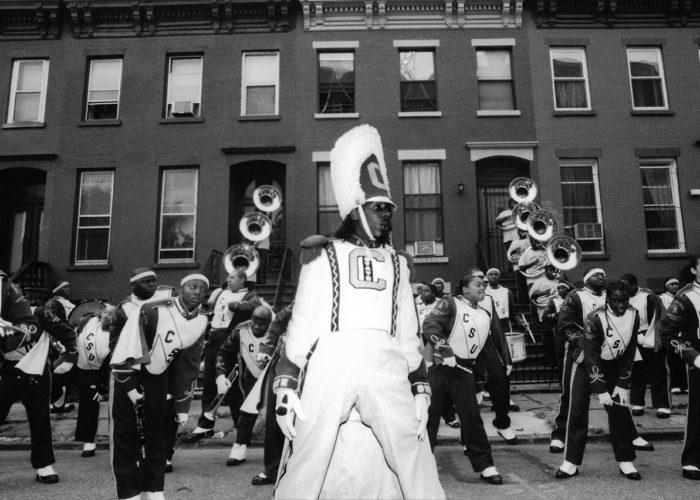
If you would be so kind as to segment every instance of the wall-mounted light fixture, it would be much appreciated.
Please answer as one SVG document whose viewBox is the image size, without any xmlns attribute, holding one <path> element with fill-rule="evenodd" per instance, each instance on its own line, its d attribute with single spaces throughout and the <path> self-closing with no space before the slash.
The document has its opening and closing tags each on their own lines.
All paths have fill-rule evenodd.
<svg viewBox="0 0 700 500">
<path fill-rule="evenodd" d="M 460 197 L 461 196 L 464 194 L 465 185 L 464 183 L 461 183 L 457 184 L 457 193 Z"/>
</svg>

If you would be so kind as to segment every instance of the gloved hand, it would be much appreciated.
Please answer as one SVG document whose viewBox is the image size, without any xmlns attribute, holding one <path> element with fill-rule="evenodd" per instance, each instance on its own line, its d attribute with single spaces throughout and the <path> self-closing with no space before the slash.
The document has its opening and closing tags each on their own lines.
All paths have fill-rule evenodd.
<svg viewBox="0 0 700 500">
<path fill-rule="evenodd" d="M 414 395 L 414 405 L 416 417 L 419 422 L 417 433 L 420 441 L 424 440 L 426 436 L 426 431 L 428 420 L 428 411 L 430 404 L 430 395 L 423 393 Z"/>
<path fill-rule="evenodd" d="M 231 387 L 231 383 L 225 375 L 219 375 L 216 379 L 217 390 L 217 394 L 222 395 L 226 394 L 230 387 Z"/>
<path fill-rule="evenodd" d="M 264 368 L 269 362 L 271 358 L 270 354 L 259 352 L 256 357 L 256 361 L 257 365 L 261 368 Z"/>
<path fill-rule="evenodd" d="M 281 388 L 276 391 L 276 420 L 284 436 L 291 441 L 296 437 L 296 431 L 294 428 L 294 415 L 302 421 L 306 420 L 302 409 L 300 400 L 294 390 L 287 388 Z"/>
<path fill-rule="evenodd" d="M 136 405 L 138 401 L 144 397 L 142 393 L 141 393 L 136 389 L 131 389 L 127 394 L 129 398 L 134 405 Z"/>
<path fill-rule="evenodd" d="M 613 398 L 617 396 L 619 397 L 619 403 L 625 405 L 629 403 L 630 399 L 630 392 L 628 389 L 624 389 L 616 386 L 613 391 L 612 396 Z"/>
<path fill-rule="evenodd" d="M 185 425 L 188 421 L 189 417 L 189 413 L 177 413 L 177 421 L 179 425 Z"/>
<path fill-rule="evenodd" d="M 57 366 L 54 370 L 54 373 L 60 375 L 60 374 L 64 374 L 68 372 L 73 368 L 74 364 L 75 363 L 69 362 L 63 362 Z"/>
<path fill-rule="evenodd" d="M 506 365 L 506 376 L 510 376 L 511 373 L 513 368 L 513 365 Z"/>
<path fill-rule="evenodd" d="M 599 394 L 598 397 L 600 404 L 605 406 L 609 406 L 613 405 L 613 401 L 611 395 L 607 392 L 606 392 Z"/>
<path fill-rule="evenodd" d="M 451 367 L 455 367 L 457 363 L 456 362 L 456 358 L 453 356 L 449 356 L 451 357 L 443 358 L 443 364 L 446 366 Z"/>
</svg>

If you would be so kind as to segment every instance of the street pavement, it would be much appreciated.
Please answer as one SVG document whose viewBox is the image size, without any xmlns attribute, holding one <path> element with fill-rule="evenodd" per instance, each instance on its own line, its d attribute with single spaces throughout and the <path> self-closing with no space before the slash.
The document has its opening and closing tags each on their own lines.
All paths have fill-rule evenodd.
<svg viewBox="0 0 700 500">
<path fill-rule="evenodd" d="M 639 453 L 636 464 L 642 476 L 642 481 L 630 481 L 619 474 L 610 445 L 601 441 L 588 444 L 580 474 L 568 480 L 556 480 L 553 475 L 563 456 L 550 454 L 546 443 L 524 444 L 516 446 L 498 445 L 493 447 L 494 460 L 505 481 L 504 485 L 492 486 L 481 482 L 470 466 L 459 445 L 447 444 L 438 447 L 435 452 L 441 481 L 448 499 L 480 498 L 547 499 L 696 499 L 700 498 L 700 483 L 681 478 L 679 461 L 682 441 L 655 442 L 656 451 Z M 95 458 L 81 458 L 79 450 L 58 450 L 56 468 L 60 475 L 60 483 L 52 485 L 44 485 L 36 482 L 28 461 L 28 453 L 23 450 L 5 450 L 0 453 L 0 498 L 16 500 L 33 499 L 115 499 L 115 488 L 109 465 L 109 453 L 99 450 Z M 262 467 L 262 448 L 250 449 L 247 462 L 238 467 L 225 467 L 227 450 L 219 448 L 191 449 L 177 450 L 174 462 L 175 472 L 166 476 L 165 494 L 167 499 L 271 499 L 273 486 L 252 486 L 249 481 Z"/>
</svg>

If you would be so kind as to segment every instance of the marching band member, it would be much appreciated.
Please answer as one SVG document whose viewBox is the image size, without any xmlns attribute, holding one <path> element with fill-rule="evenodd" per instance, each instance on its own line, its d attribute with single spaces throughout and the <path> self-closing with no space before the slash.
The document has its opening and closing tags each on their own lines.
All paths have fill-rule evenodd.
<svg viewBox="0 0 700 500">
<path fill-rule="evenodd" d="M 53 312 L 63 321 L 67 321 L 76 305 L 69 299 L 71 291 L 70 285 L 68 281 L 61 281 L 52 291 L 53 296 L 48 300 L 49 304 L 45 304 L 45 307 L 50 307 Z"/>
<path fill-rule="evenodd" d="M 287 459 L 280 467 L 275 498 L 351 498 L 388 496 L 375 491 L 380 486 L 377 475 L 390 471 L 398 488 L 392 494 L 409 498 L 444 498 L 434 458 L 424 437 L 430 396 L 424 364 L 419 349 L 418 325 L 405 257 L 396 254 L 390 243 L 391 217 L 396 204 L 391 200 L 381 143 L 377 129 L 362 124 L 338 138 L 331 153 L 331 177 L 342 223 L 336 234 L 339 240 L 330 241 L 302 265 L 284 356 L 278 365 L 275 383 L 277 420 L 290 445 L 286 446 Z M 338 437 L 354 413 L 379 453 L 365 454 L 359 464 L 350 458 L 337 465 L 344 467 L 343 487 L 328 487 L 326 474 L 336 456 L 354 444 Z M 299 375 L 302 368 L 305 372 L 301 396 L 296 395 L 300 386 Z"/>
<path fill-rule="evenodd" d="M 445 294 L 444 287 L 445 289 L 445 281 L 443 278 L 437 277 L 430 282 L 436 287 L 436 297 L 437 299 L 441 299 Z"/>
<path fill-rule="evenodd" d="M 664 342 L 680 355 L 687 365 L 688 389 L 688 408 L 686 418 L 685 439 L 681 459 L 683 477 L 694 480 L 700 480 L 700 327 L 698 318 L 700 317 L 700 255 L 694 255 L 690 260 L 688 267 L 694 279 L 693 283 L 686 286 L 677 293 L 671 305 L 658 326 L 659 333 Z"/>
<path fill-rule="evenodd" d="M 63 374 L 55 374 L 52 376 L 51 401 L 50 413 L 68 413 L 74 409 L 75 405 L 71 403 L 66 404 L 65 400 L 68 393 L 72 387 L 76 385 L 76 378 L 75 371 Z M 50 310 L 63 322 L 67 324 L 70 318 L 72 312 L 76 306 L 69 298 L 71 291 L 69 281 L 61 281 L 52 291 L 53 296 L 45 302 L 44 307 Z M 55 347 L 61 348 L 60 344 Z"/>
<path fill-rule="evenodd" d="M 227 395 L 232 418 L 237 431 L 236 438 L 226 463 L 227 466 L 237 466 L 246 461 L 246 450 L 251 441 L 253 428 L 257 417 L 257 413 L 249 413 L 241 410 L 241 406 L 263 371 L 266 364 L 256 358 L 272 319 L 272 310 L 266 306 L 262 305 L 254 309 L 251 319 L 236 326 L 220 347 L 217 355 L 216 366 L 217 377 L 216 381 L 218 396 Z M 238 373 L 237 378 L 231 379 L 230 375 L 237 366 Z M 229 391 L 233 385 L 233 390 Z"/>
<path fill-rule="evenodd" d="M 111 393 L 111 441 L 112 463 L 119 498 L 138 498 L 143 491 L 149 499 L 163 498 L 168 426 L 175 418 L 174 401 L 168 402 L 169 378 L 177 367 L 178 353 L 196 343 L 205 332 L 207 317 L 200 313 L 200 306 L 209 285 L 208 279 L 203 274 L 191 274 L 182 278 L 178 297 L 143 304 L 137 314 L 131 314 L 123 328 L 111 358 L 113 372 Z"/>
<path fill-rule="evenodd" d="M 544 266 L 544 274 L 537 278 L 533 283 L 528 293 L 530 299 L 533 304 L 536 311 L 538 322 L 542 322 L 545 311 L 547 306 L 548 298 L 557 295 L 558 278 L 558 274 L 555 268 L 551 265 Z"/>
<path fill-rule="evenodd" d="M 546 310 L 543 315 L 544 320 L 552 321 L 556 324 L 558 319 L 559 313 L 569 292 L 572 288 L 570 284 L 561 278 L 557 284 L 557 294 L 549 299 Z"/>
<path fill-rule="evenodd" d="M 517 203 L 514 199 L 509 199 L 509 208 L 503 210 L 496 216 L 495 223 L 502 231 L 503 244 L 505 252 L 507 253 L 512 241 L 516 239 L 518 234 L 518 231 L 512 219 L 512 210 Z"/>
<path fill-rule="evenodd" d="M 0 425 L 4 422 L 14 402 L 21 401 L 26 410 L 31 436 L 31 463 L 36 472 L 36 480 L 43 483 L 57 483 L 59 478 L 52 465 L 55 461 L 52 444 L 51 423 L 49 409 L 51 382 L 47 365 L 50 337 L 62 342 L 67 351 L 66 357 L 59 358 L 57 370 L 67 372 L 72 367 L 77 355 L 75 348 L 75 332 L 56 316 L 51 310 L 41 307 L 35 308 L 34 313 L 19 287 L 9 282 L 5 273 L 0 270 Z"/>
<path fill-rule="evenodd" d="M 627 286 L 627 290 L 630 296 L 629 304 L 638 311 L 640 319 L 640 329 L 638 335 L 638 350 L 642 359 L 634 363 L 632 374 L 631 391 L 632 416 L 640 416 L 644 413 L 646 386 L 649 381 L 651 385 L 651 392 L 652 406 L 657 410 L 656 414 L 657 418 L 669 418 L 671 414 L 670 398 L 668 382 L 668 372 L 666 364 L 666 350 L 663 346 L 657 330 L 657 324 L 663 313 L 663 306 L 660 299 L 651 290 L 639 288 L 636 276 L 630 273 L 622 276 L 621 281 Z"/>
<path fill-rule="evenodd" d="M 141 267 L 134 270 L 131 275 L 129 281 L 131 290 L 131 294 L 117 305 L 113 314 L 113 320 L 111 325 L 109 346 L 110 352 L 114 349 L 120 334 L 129 317 L 144 303 L 149 300 L 156 298 L 165 298 L 163 297 L 156 297 L 157 285 L 157 277 L 155 272 L 149 268 Z"/>
<path fill-rule="evenodd" d="M 465 451 L 475 472 L 479 472 L 481 479 L 491 484 L 498 485 L 504 482 L 494 466 L 491 449 L 478 408 L 473 370 L 477 358 L 490 335 L 492 327 L 498 323 L 498 319 L 492 316 L 492 311 L 488 311 L 478 304 L 484 297 L 484 284 L 481 277 L 471 274 L 461 279 L 458 289 L 462 294 L 443 298 L 435 309 L 429 314 L 424 323 L 424 333 L 434 347 L 434 356 L 442 361 L 431 369 L 428 375 L 433 396 L 429 410 L 428 432 L 431 448 L 435 447 L 440 416 L 443 410 L 444 396 L 449 393 L 452 397 L 461 423 L 462 440 L 466 447 Z"/>
<path fill-rule="evenodd" d="M 227 286 L 213 292 L 209 301 L 214 304 L 213 315 L 204 348 L 204 369 L 202 399 L 202 412 L 198 420 L 198 425 L 187 440 L 191 442 L 213 435 L 216 416 L 210 411 L 218 390 L 217 385 L 216 360 L 219 348 L 231 332 L 238 324 L 251 318 L 254 309 L 262 304 L 259 297 L 245 286 L 247 276 L 244 270 L 238 269 L 227 275 Z"/>
<path fill-rule="evenodd" d="M 608 417 L 609 435 L 616 459 L 619 463 L 620 473 L 629 479 L 638 480 L 642 478 L 632 462 L 636 457 L 633 441 L 636 435 L 634 424 L 628 407 L 632 369 L 637 346 L 637 338 L 640 322 L 638 311 L 629 305 L 629 293 L 624 282 L 614 281 L 607 285 L 605 306 L 595 309 L 587 316 L 584 335 L 580 336 L 574 350 L 575 361 L 572 367 L 571 380 L 571 401 L 567 424 L 566 458 L 554 477 L 561 479 L 576 476 L 582 461 L 586 443 L 590 398 L 591 393 L 595 394 L 605 409 Z"/>
<path fill-rule="evenodd" d="M 687 392 L 687 375 L 684 361 L 681 356 L 672 349 L 667 349 L 667 360 L 669 372 L 670 384 L 672 394 L 678 394 Z M 672 302 L 679 289 L 680 285 L 679 280 L 674 277 L 666 279 L 664 293 L 660 295 L 661 300 L 665 311 L 669 309 Z"/>
<path fill-rule="evenodd" d="M 109 348 L 112 307 L 109 306 L 103 317 L 96 314 L 89 314 L 83 317 L 78 328 L 77 347 L 78 345 L 77 378 L 79 394 L 79 404 L 76 425 L 75 440 L 83 443 L 82 457 L 91 457 L 95 456 L 96 445 L 95 441 L 98 425 L 100 402 L 100 396 L 108 393 L 108 372 L 109 363 L 104 363 L 108 358 L 110 352 Z"/>
</svg>

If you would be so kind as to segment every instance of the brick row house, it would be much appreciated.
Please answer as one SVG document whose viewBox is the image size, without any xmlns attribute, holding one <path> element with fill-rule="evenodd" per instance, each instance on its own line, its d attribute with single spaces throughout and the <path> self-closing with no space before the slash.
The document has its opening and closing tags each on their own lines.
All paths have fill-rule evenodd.
<svg viewBox="0 0 700 500">
<path fill-rule="evenodd" d="M 283 192 L 283 207 L 275 213 L 269 253 L 272 262 L 290 249 L 295 263 L 300 239 L 312 233 L 330 233 L 339 221 L 329 181 L 329 153 L 335 139 L 352 126 L 369 122 L 381 132 L 395 202 L 394 243 L 415 256 L 417 281 L 440 275 L 453 282 L 471 265 L 504 265 L 499 232 L 492 221 L 508 201 L 507 184 L 518 175 L 530 176 L 540 184 L 540 204 L 556 214 L 563 227 L 582 241 L 586 263 L 605 265 L 614 274 L 634 270 L 651 285 L 675 272 L 698 246 L 700 106 L 699 3 L 694 1 L 667 9 L 637 1 L 561 2 L 394 0 L 366 2 L 355 0 L 285 1 L 171 0 L 8 1 L 0 4 L 0 268 L 13 272 L 44 262 L 44 281 L 70 279 L 76 297 L 115 300 L 126 293 L 129 271 L 143 265 L 156 267 L 163 283 L 174 283 L 186 270 L 203 269 L 211 253 L 241 241 L 238 221 L 251 206 L 255 186 L 272 183 Z"/>
</svg>

